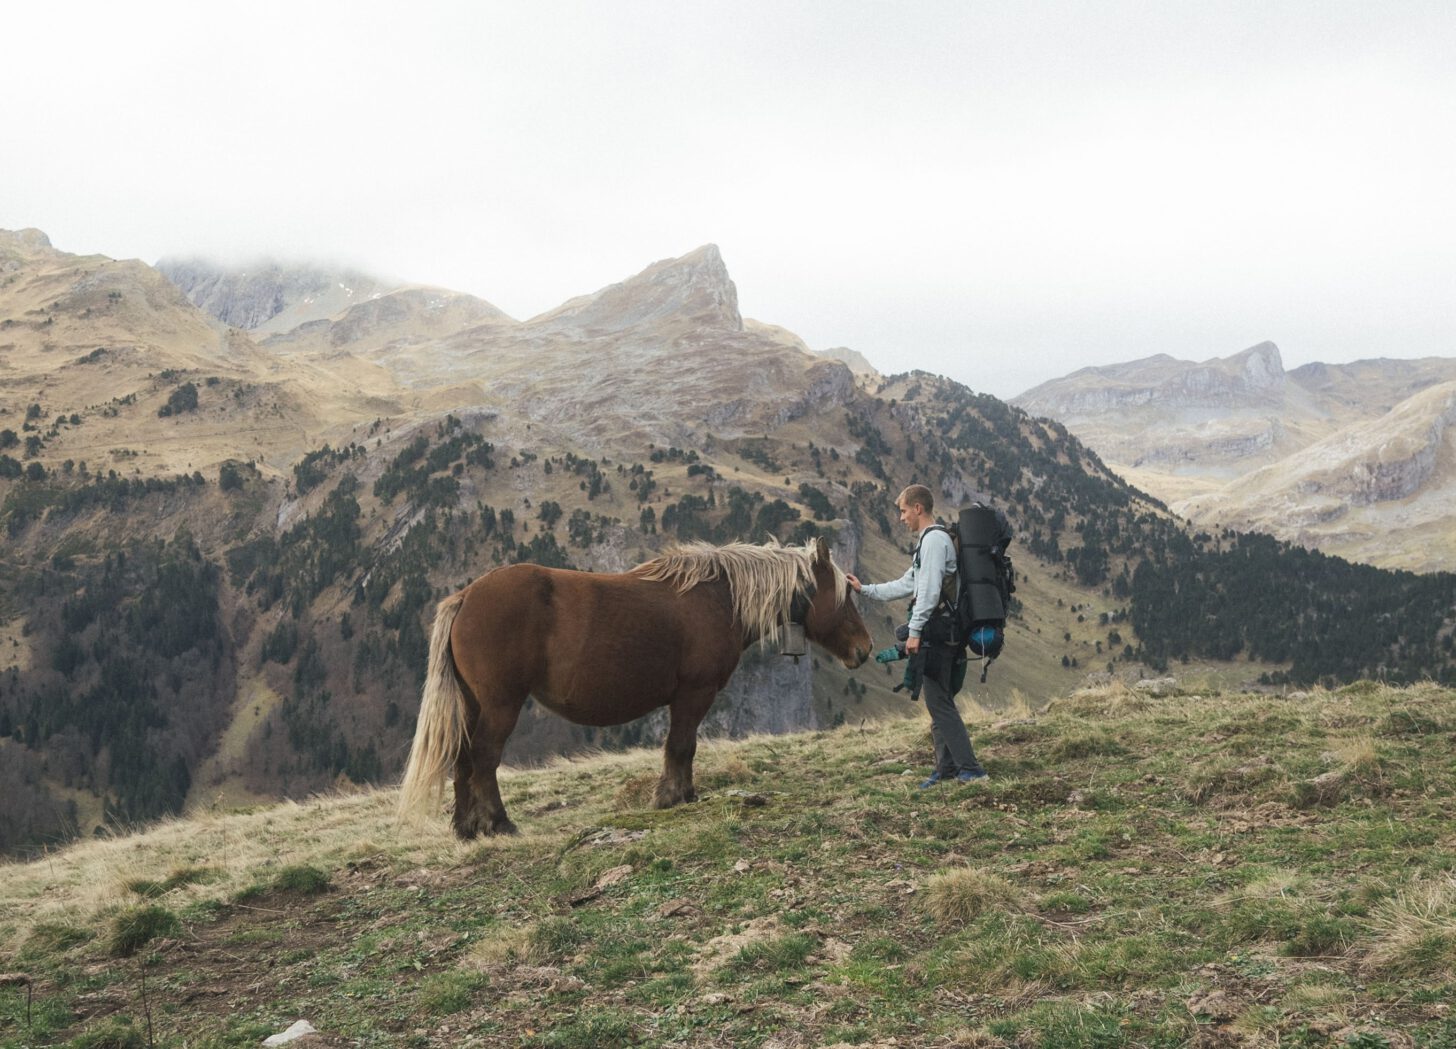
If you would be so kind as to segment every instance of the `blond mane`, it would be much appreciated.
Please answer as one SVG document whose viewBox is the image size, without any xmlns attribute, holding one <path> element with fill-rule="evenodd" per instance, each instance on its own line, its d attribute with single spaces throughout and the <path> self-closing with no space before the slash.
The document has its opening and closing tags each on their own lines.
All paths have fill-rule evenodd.
<svg viewBox="0 0 1456 1049">
<path fill-rule="evenodd" d="M 735 614 L 748 636 L 775 643 L 781 640 L 787 617 L 785 613 L 796 594 L 809 594 L 814 588 L 815 547 L 813 541 L 802 547 L 785 547 L 777 544 L 755 545 L 739 543 L 717 546 L 701 542 L 676 546 L 663 554 L 632 569 L 630 573 L 645 579 L 672 583 L 681 594 L 705 582 L 725 577 L 729 586 Z M 830 557 L 829 564 L 833 573 L 836 608 L 843 603 L 846 589 L 845 573 Z"/>
</svg>

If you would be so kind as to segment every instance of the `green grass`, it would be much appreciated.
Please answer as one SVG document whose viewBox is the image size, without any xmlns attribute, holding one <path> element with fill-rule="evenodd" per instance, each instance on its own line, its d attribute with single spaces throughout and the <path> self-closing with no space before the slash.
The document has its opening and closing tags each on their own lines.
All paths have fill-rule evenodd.
<svg viewBox="0 0 1456 1049">
<path fill-rule="evenodd" d="M 186 867 L 175 871 L 160 881 L 145 879 L 134 879 L 127 882 L 128 890 L 146 899 L 157 899 L 180 887 L 204 882 L 214 879 L 217 873 L 215 869 L 206 867 Z"/>
<path fill-rule="evenodd" d="M 155 938 L 175 936 L 182 929 L 176 914 L 156 904 L 125 909 L 112 920 L 108 944 L 109 953 L 116 957 L 127 957 L 133 955 L 145 945 Z"/>
<path fill-rule="evenodd" d="M 1438 688 L 1366 688 L 1314 694 L 1304 703 L 1262 694 L 1150 697 L 1088 692 L 1055 702 L 1046 715 L 973 731 L 991 782 L 919 792 L 915 774 L 931 757 L 923 719 L 703 749 L 700 802 L 663 813 L 625 802 L 651 782 L 656 755 L 604 758 L 504 778 L 522 836 L 456 846 L 443 819 L 418 832 L 385 827 L 374 809 L 342 844 L 219 873 L 135 839 L 141 869 L 174 872 L 152 883 L 118 881 L 142 906 L 79 907 L 26 924 L 0 963 L 35 980 L 30 1021 L 17 988 L 0 988 L 0 1048 L 144 1033 L 138 986 L 145 973 L 159 1046 L 251 1046 L 302 1016 L 359 1045 L 761 1045 L 790 1031 L 807 1044 L 888 1042 L 906 1046 L 1185 1046 L 1199 1036 L 1307 1047 L 1330 1045 L 1329 1014 L 1365 1041 L 1456 1049 L 1456 1023 L 1440 1009 L 1456 989 L 1456 861 L 1450 856 L 1448 802 L 1456 783 L 1445 726 L 1456 724 L 1456 695 Z M 1230 1005 L 1196 1018 L 1187 1005 L 1219 990 Z M 106 1027 L 91 1018 L 97 1000 L 117 1003 Z M 629 873 L 597 891 L 599 879 L 620 867 Z M 342 819 L 324 801 L 316 819 Z"/>
<path fill-rule="evenodd" d="M 327 892 L 330 886 L 330 877 L 327 873 L 311 865 L 294 865 L 282 869 L 273 880 L 272 887 L 275 892 L 288 892 L 306 895 L 315 895 Z"/>
<path fill-rule="evenodd" d="M 139 1030 L 126 1020 L 114 1020 L 102 1023 L 95 1029 L 79 1035 L 66 1043 L 67 1049 L 146 1049 L 148 1042 L 145 1031 Z"/>
</svg>

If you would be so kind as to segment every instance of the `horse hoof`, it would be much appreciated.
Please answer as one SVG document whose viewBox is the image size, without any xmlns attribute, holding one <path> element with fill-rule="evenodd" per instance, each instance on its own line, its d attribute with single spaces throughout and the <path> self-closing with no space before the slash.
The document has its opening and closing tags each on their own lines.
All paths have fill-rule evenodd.
<svg viewBox="0 0 1456 1049">
<path fill-rule="evenodd" d="M 698 797 L 695 790 L 690 789 L 684 792 L 670 795 L 659 794 L 654 797 L 653 808 L 664 809 L 675 807 L 680 804 L 698 801 Z"/>
<path fill-rule="evenodd" d="M 515 835 L 519 834 L 518 828 L 512 821 L 505 819 L 492 824 L 487 833 L 491 835 Z"/>
</svg>

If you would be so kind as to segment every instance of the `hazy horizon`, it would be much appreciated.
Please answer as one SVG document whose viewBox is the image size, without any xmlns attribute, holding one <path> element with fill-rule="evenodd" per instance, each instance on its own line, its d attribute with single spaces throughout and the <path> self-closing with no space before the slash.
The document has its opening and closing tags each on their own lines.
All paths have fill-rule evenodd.
<svg viewBox="0 0 1456 1049">
<path fill-rule="evenodd" d="M 0 228 L 40 227 L 61 250 L 156 261 L 166 255 L 329 263 L 474 294 L 523 319 L 710 242 L 720 246 L 746 316 L 789 328 L 817 349 L 848 345 L 887 373 L 923 367 L 1005 398 L 1075 369 L 1167 353 L 1191 361 L 1231 355 L 1268 339 L 1287 363 L 1456 354 L 1456 205 L 1453 201 L 1456 11 L 1436 3 L 1239 3 L 1213 5 L 929 3 L 892 8 L 870 3 L 589 5 L 424 3 L 406 15 L 384 3 L 25 8 L 11 14 L 6 164 L 0 167 Z"/>
</svg>

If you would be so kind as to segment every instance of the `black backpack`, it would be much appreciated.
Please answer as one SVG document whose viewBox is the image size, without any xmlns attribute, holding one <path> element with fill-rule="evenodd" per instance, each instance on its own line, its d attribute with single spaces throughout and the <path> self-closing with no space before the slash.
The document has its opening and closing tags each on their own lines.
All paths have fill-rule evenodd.
<svg viewBox="0 0 1456 1049">
<path fill-rule="evenodd" d="M 981 503 L 976 503 L 961 510 L 956 523 L 948 528 L 940 525 L 930 526 L 950 534 L 957 552 L 957 563 L 955 595 L 943 594 L 939 611 L 950 616 L 954 642 L 984 661 L 980 681 L 985 682 L 990 663 L 1000 654 L 1004 645 L 1005 622 L 1015 585 L 1014 567 L 1006 551 L 1015 535 L 1004 512 Z"/>
</svg>

